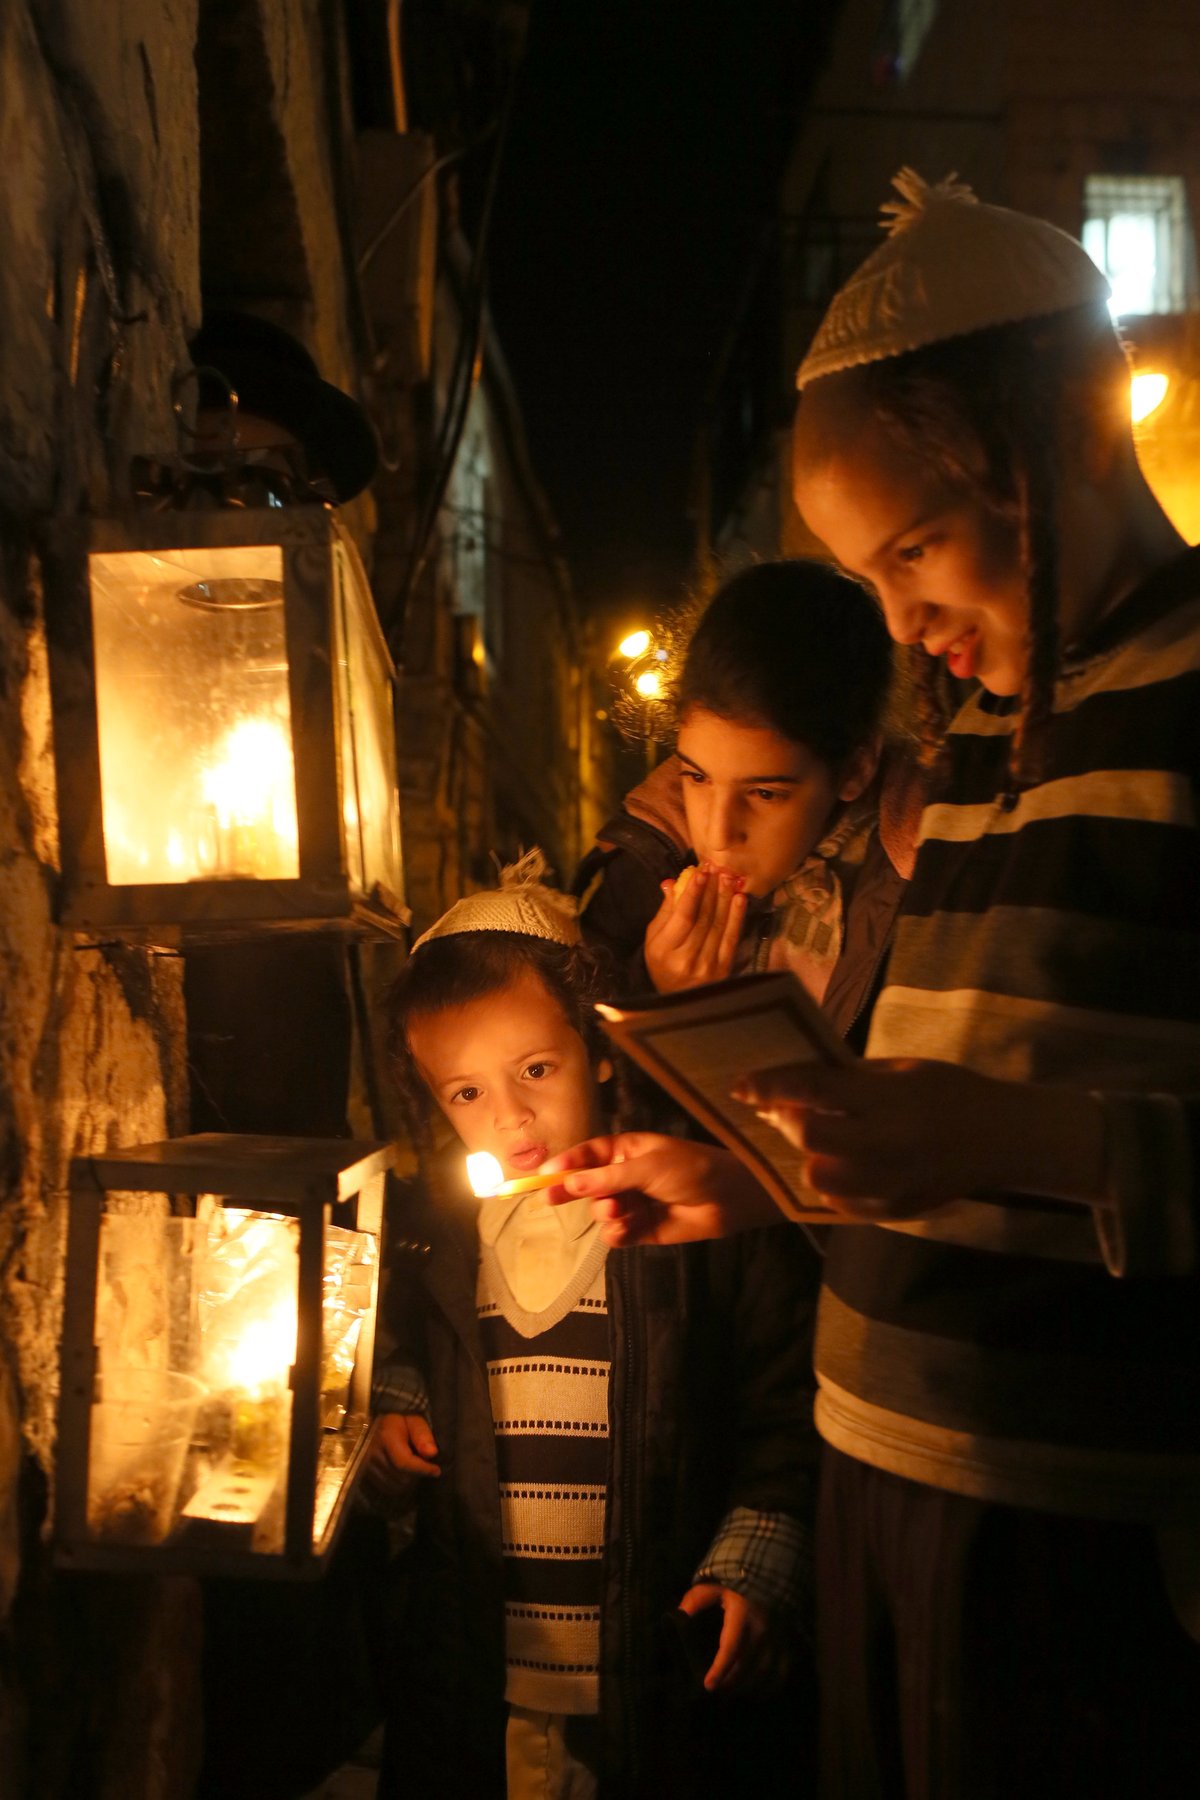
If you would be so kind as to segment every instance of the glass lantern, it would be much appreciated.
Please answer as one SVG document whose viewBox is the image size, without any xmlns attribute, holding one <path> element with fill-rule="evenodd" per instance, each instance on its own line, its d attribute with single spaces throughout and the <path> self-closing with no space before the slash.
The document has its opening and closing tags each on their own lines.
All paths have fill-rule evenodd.
<svg viewBox="0 0 1200 1800">
<path fill-rule="evenodd" d="M 369 1449 L 368 1413 L 384 1184 L 393 1146 L 205 1133 L 83 1159 L 72 1164 L 59 1422 L 56 1539 L 58 1560 L 75 1567 L 282 1576 L 319 1574 L 332 1548 Z"/>
<path fill-rule="evenodd" d="M 57 528 L 47 559 L 47 600 L 63 875 L 61 922 L 83 931 L 180 943 L 276 926 L 401 928 L 404 918 L 394 719 L 395 676 L 358 554 L 329 508 L 310 506 L 143 513 L 122 521 L 78 521 Z"/>
</svg>

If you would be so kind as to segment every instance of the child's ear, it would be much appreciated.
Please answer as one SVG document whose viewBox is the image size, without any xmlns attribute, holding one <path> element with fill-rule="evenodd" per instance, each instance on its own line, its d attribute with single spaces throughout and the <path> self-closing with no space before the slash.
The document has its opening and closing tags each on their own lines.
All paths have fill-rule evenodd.
<svg viewBox="0 0 1200 1800">
<path fill-rule="evenodd" d="M 882 740 L 880 734 L 875 734 L 855 751 L 843 769 L 842 776 L 837 792 L 839 799 L 844 802 L 850 802 L 858 798 L 866 789 L 874 778 L 878 767 L 882 748 Z"/>
<path fill-rule="evenodd" d="M 615 1072 L 614 1065 L 611 1059 L 603 1056 L 597 1063 L 595 1071 L 595 1078 L 598 1083 L 606 1083 L 612 1079 Z"/>
</svg>

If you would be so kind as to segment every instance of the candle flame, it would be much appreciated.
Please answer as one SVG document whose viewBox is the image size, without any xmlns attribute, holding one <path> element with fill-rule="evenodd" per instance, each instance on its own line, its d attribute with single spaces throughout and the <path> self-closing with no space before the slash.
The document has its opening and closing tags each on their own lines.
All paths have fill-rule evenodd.
<svg viewBox="0 0 1200 1800">
<path fill-rule="evenodd" d="M 204 797 L 215 807 L 219 824 L 261 824 L 269 821 L 279 836 L 289 813 L 294 820 L 294 769 L 290 741 L 281 726 L 272 720 L 248 718 L 235 725 L 223 740 L 223 757 L 203 774 Z"/>
<path fill-rule="evenodd" d="M 228 1384 L 252 1392 L 285 1385 L 296 1354 L 297 1322 L 296 1301 L 282 1299 L 269 1316 L 251 1322 L 231 1350 L 228 1360 Z"/>
<path fill-rule="evenodd" d="M 494 1194 L 503 1182 L 503 1171 L 499 1160 L 489 1152 L 477 1152 L 468 1155 L 466 1159 L 468 1179 L 477 1198 L 487 1198 Z"/>
</svg>

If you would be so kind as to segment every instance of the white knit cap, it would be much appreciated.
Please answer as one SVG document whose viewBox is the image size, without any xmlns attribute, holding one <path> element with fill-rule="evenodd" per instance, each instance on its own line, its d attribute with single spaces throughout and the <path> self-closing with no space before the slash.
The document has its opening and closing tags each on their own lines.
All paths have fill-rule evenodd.
<svg viewBox="0 0 1200 1800">
<path fill-rule="evenodd" d="M 818 378 L 986 328 L 1107 301 L 1111 290 L 1106 278 L 1077 240 L 1044 220 L 982 202 L 952 175 L 932 187 L 908 167 L 892 178 L 900 198 L 883 203 L 887 238 L 835 295 L 797 372 L 798 389 Z"/>
<path fill-rule="evenodd" d="M 523 855 L 517 863 L 500 869 L 500 888 L 480 891 L 456 902 L 414 945 L 414 952 L 433 939 L 472 932 L 501 931 L 540 938 L 571 946 L 581 942 L 577 899 L 545 885 L 544 877 L 551 872 L 542 851 L 536 848 Z"/>
</svg>

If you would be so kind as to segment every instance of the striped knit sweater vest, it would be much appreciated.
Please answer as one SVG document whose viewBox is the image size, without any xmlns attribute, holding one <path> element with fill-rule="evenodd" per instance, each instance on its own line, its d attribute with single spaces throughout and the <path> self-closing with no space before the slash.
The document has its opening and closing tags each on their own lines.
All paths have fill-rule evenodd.
<svg viewBox="0 0 1200 1800">
<path fill-rule="evenodd" d="M 607 1478 L 610 1353 L 604 1267 L 605 1247 L 600 1239 L 557 1301 L 540 1314 L 526 1313 L 514 1300 L 492 1249 L 482 1246 L 476 1299 L 496 1437 L 505 1569 L 506 1700 L 530 1710 L 574 1714 L 597 1712 L 599 1703 L 600 1610 Z"/>
</svg>

